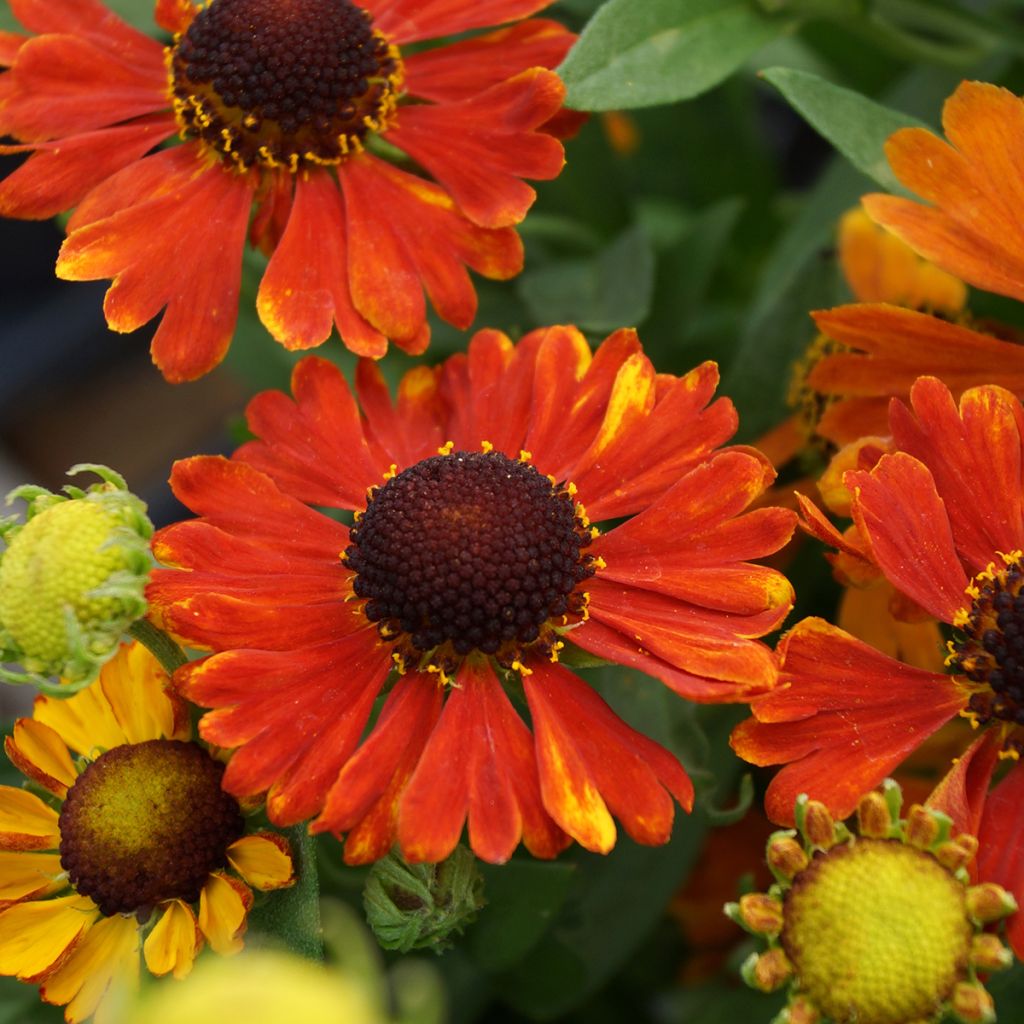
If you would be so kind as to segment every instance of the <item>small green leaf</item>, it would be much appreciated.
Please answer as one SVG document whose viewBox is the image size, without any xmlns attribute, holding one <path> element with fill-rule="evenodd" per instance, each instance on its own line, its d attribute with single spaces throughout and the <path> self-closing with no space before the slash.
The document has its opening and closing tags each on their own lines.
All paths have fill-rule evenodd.
<svg viewBox="0 0 1024 1024">
<path fill-rule="evenodd" d="M 548 264 L 523 274 L 518 283 L 519 294 L 538 323 L 573 323 L 585 330 L 608 332 L 624 326 L 637 326 L 648 316 L 654 279 L 655 259 L 652 243 L 641 228 L 633 226 L 593 258 Z"/>
<path fill-rule="evenodd" d="M 578 42 L 558 70 L 568 87 L 567 105 L 581 110 L 607 110 L 640 107 L 679 101 L 699 95 L 725 79 L 765 43 L 793 27 L 794 20 L 769 16 L 742 0 L 609 0 L 586 26 Z"/>
<path fill-rule="evenodd" d="M 858 169 L 889 191 L 907 194 L 890 169 L 884 151 L 884 143 L 893 132 L 904 127 L 928 127 L 918 119 L 886 107 L 858 93 L 836 85 L 808 72 L 778 67 L 761 71 L 761 77 L 777 88 L 793 108 L 817 131 L 830 142 Z"/>
</svg>

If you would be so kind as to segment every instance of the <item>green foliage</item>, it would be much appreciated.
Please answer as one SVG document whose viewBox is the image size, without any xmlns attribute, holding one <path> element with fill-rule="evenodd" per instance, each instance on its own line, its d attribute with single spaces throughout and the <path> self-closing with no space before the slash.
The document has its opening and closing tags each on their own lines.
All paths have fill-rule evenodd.
<svg viewBox="0 0 1024 1024">
<path fill-rule="evenodd" d="M 607 110 L 640 107 L 692 98 L 720 83 L 768 41 L 795 26 L 791 19 L 771 17 L 742 0 L 609 0 L 596 14 L 559 70 L 568 86 L 568 105 L 585 110 Z"/>
</svg>

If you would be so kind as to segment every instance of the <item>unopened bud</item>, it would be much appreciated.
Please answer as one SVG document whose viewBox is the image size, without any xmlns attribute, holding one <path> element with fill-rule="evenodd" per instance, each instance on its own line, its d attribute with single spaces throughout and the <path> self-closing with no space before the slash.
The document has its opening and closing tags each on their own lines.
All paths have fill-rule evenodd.
<svg viewBox="0 0 1024 1024">
<path fill-rule="evenodd" d="M 950 1001 L 950 1007 L 954 1015 L 966 1024 L 989 1024 L 996 1019 L 994 1004 L 992 997 L 981 985 L 964 982 L 959 982 L 954 988 Z"/>
<path fill-rule="evenodd" d="M 771 936 L 777 935 L 781 930 L 783 923 L 783 907 L 780 901 L 764 893 L 747 893 L 739 899 L 737 917 L 741 924 L 753 933 Z"/>
<path fill-rule="evenodd" d="M 977 852 L 979 844 L 977 838 L 971 834 L 963 833 L 935 848 L 934 854 L 941 864 L 953 873 L 966 867 L 973 859 Z"/>
<path fill-rule="evenodd" d="M 775 1019 L 774 1024 L 819 1024 L 822 1018 L 820 1011 L 810 1002 L 802 996 L 797 996 L 787 1005 Z"/>
<path fill-rule="evenodd" d="M 69 473 L 91 471 L 103 479 L 86 490 L 67 485 L 63 496 L 32 485 L 15 489 L 7 500 L 22 499 L 28 503 L 24 525 L 13 519 L 0 523 L 0 535 L 7 545 L 0 559 L 0 661 L 20 664 L 25 671 L 0 670 L 0 678 L 10 682 L 30 682 L 49 689 L 49 676 L 63 676 L 63 696 L 90 683 L 118 648 L 123 632 L 146 612 L 145 589 L 151 564 L 148 541 L 153 530 L 144 503 L 129 491 L 120 475 L 101 465 L 74 466 Z"/>
<path fill-rule="evenodd" d="M 752 954 L 744 963 L 741 969 L 742 976 L 748 985 L 763 992 L 769 993 L 777 990 L 792 977 L 793 969 L 785 953 L 779 946 L 761 954 Z"/>
<path fill-rule="evenodd" d="M 792 835 L 785 833 L 778 833 L 769 839 L 766 854 L 767 863 L 775 875 L 782 879 L 791 880 L 809 865 L 809 857 L 803 847 Z"/>
<path fill-rule="evenodd" d="M 437 864 L 409 864 L 395 852 L 373 864 L 363 892 L 363 900 L 369 924 L 382 948 L 405 953 L 413 949 L 429 948 L 439 953 L 451 945 L 451 937 L 459 934 L 472 922 L 483 905 L 483 880 L 472 852 L 459 845 L 447 860 Z"/>
<path fill-rule="evenodd" d="M 864 795 L 860 801 L 857 809 L 858 827 L 858 832 L 862 837 L 877 838 L 889 838 L 893 825 L 893 818 L 890 813 L 889 804 L 885 797 L 882 793 L 873 791 Z"/>
<path fill-rule="evenodd" d="M 1002 919 L 1017 910 L 1017 903 L 1013 895 L 995 883 L 983 883 L 967 889 L 966 903 L 969 916 L 975 921 L 981 924 L 986 924 Z"/>
<path fill-rule="evenodd" d="M 912 845 L 923 850 L 927 850 L 939 840 L 943 824 L 934 812 L 919 804 L 913 804 L 909 810 L 906 820 L 906 840 Z"/>
<path fill-rule="evenodd" d="M 829 850 L 836 842 L 834 819 L 826 806 L 822 802 L 812 800 L 807 803 L 804 817 L 803 830 L 804 836 L 810 844 L 824 850 Z"/>
<path fill-rule="evenodd" d="M 972 940 L 970 959 L 973 966 L 984 971 L 995 971 L 1009 968 L 1013 963 L 1013 955 L 997 935 L 990 933 L 982 933 L 974 936 Z"/>
</svg>

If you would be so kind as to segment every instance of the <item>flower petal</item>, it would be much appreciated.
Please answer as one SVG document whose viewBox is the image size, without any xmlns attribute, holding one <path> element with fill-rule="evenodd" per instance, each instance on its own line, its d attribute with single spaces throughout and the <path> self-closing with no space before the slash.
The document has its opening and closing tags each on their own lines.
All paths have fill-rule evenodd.
<svg viewBox="0 0 1024 1024">
<path fill-rule="evenodd" d="M 37 797 L 27 791 L 8 786 L 0 786 L 0 850 L 40 850 L 57 849 L 60 841 L 57 812 Z"/>
<path fill-rule="evenodd" d="M 996 882 L 1014 895 L 1019 906 L 1024 906 L 1024 817 L 1019 813 L 1024 799 L 1024 771 L 1019 761 L 988 795 L 985 802 L 978 834 L 980 845 L 977 857 L 977 870 L 980 881 Z M 1024 956 L 1024 916 L 1018 911 L 1007 921 L 1007 936 L 1014 951 L 1019 958 Z"/>
<path fill-rule="evenodd" d="M 72 893 L 66 896 L 45 900 L 17 903 L 0 913 L 0 974 L 16 976 L 22 980 L 38 980 L 66 962 L 66 958 L 100 914 L 90 899 Z"/>
<path fill-rule="evenodd" d="M 203 938 L 192 910 L 180 900 L 175 899 L 168 902 L 163 908 L 158 920 L 146 938 L 143 948 L 147 968 L 154 974 L 160 977 L 172 971 L 175 978 L 182 979 L 190 973 L 195 959 L 201 949 Z"/>
<path fill-rule="evenodd" d="M 270 832 L 261 832 L 244 836 L 230 845 L 227 851 L 228 862 L 249 886 L 260 891 L 268 891 L 291 886 L 295 880 L 295 870 L 290 846 L 283 836 Z"/>
<path fill-rule="evenodd" d="M 251 890 L 241 882 L 215 871 L 209 877 L 200 894 L 199 928 L 214 951 L 221 955 L 232 955 L 241 951 L 244 945 L 243 936 L 247 926 L 247 916 L 253 901 Z"/>
<path fill-rule="evenodd" d="M 463 0 L 363 0 L 362 5 L 373 16 L 375 27 L 400 44 L 454 35 L 473 29 L 521 19 L 548 6 L 552 0 L 476 0 L 468 4 Z"/>
<path fill-rule="evenodd" d="M 46 724 L 22 717 L 15 722 L 12 735 L 5 739 L 5 750 L 10 760 L 20 771 L 51 792 L 62 798 L 76 779 L 78 774 L 66 746 L 57 733 Z"/>
<path fill-rule="evenodd" d="M 37 899 L 68 887 L 58 853 L 2 852 L 0 854 L 0 908 L 5 909 L 8 905 L 27 899 Z"/>
</svg>

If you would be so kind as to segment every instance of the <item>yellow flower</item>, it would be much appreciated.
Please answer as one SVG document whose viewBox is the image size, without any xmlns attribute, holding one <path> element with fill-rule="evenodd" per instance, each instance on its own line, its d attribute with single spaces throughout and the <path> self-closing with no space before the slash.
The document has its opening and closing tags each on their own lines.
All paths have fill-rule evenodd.
<svg viewBox="0 0 1024 1024">
<path fill-rule="evenodd" d="M 274 833 L 247 833 L 238 803 L 220 788 L 223 765 L 192 739 L 186 705 L 168 692 L 169 679 L 146 648 L 134 643 L 122 646 L 93 684 L 66 700 L 38 697 L 32 717 L 19 719 L 5 745 L 9 758 L 45 796 L 7 786 L 0 787 L 0 972 L 40 986 L 44 1001 L 66 1006 L 66 1021 L 75 1024 L 96 1012 L 98 1023 L 111 1018 L 104 999 L 113 984 L 131 987 L 138 981 L 141 955 L 152 974 L 185 977 L 205 942 L 222 955 L 240 951 L 253 889 L 269 890 L 293 884 L 293 864 L 287 843 Z"/>
</svg>

